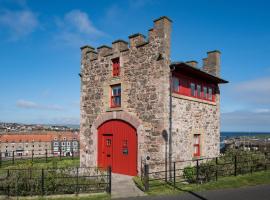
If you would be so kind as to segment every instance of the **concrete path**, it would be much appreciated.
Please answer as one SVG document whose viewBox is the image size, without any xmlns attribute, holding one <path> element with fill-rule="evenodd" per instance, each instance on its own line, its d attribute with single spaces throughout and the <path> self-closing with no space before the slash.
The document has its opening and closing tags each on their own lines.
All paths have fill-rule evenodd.
<svg viewBox="0 0 270 200">
<path fill-rule="evenodd" d="M 255 186 L 242 188 L 234 189 L 228 189 L 218 190 L 199 192 L 187 192 L 183 194 L 168 196 L 151 196 L 132 198 L 126 198 L 129 200 L 182 200 L 270 200 L 270 185 L 258 185 L 260 186 Z"/>
<path fill-rule="evenodd" d="M 145 194 L 140 190 L 137 187 L 132 179 L 132 176 L 130 176 L 119 174 L 114 174 L 113 172 L 112 177 L 112 185 L 111 198 L 118 198 L 116 199 L 122 198 L 133 197 L 144 196 Z"/>
</svg>

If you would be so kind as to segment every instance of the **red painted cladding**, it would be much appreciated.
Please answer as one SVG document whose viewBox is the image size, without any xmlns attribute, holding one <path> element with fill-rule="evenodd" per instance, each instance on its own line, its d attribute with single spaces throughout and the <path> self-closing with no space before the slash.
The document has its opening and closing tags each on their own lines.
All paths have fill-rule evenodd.
<svg viewBox="0 0 270 200">
<path fill-rule="evenodd" d="M 136 129 L 129 124 L 123 121 L 117 120 L 110 120 L 101 125 L 98 129 L 98 166 L 103 168 L 112 167 L 112 172 L 135 176 L 137 175 L 137 138 Z M 112 145 L 107 145 L 110 143 Z"/>
<path fill-rule="evenodd" d="M 198 79 L 200 78 L 190 77 L 182 74 L 176 73 L 174 73 L 173 76 L 174 78 L 178 79 L 179 83 L 178 89 L 176 90 L 175 91 L 175 86 L 173 86 L 174 91 L 172 92 L 177 93 L 183 95 L 201 99 L 209 101 L 215 102 L 216 98 L 215 100 L 216 89 L 217 85 L 212 83 L 209 83 L 204 80 Z M 193 97 L 192 93 L 191 88 L 191 83 L 195 84 L 195 94 Z M 204 95 L 204 87 L 206 87 L 206 95 Z M 212 91 L 212 95 L 210 95 L 210 90 Z"/>
</svg>

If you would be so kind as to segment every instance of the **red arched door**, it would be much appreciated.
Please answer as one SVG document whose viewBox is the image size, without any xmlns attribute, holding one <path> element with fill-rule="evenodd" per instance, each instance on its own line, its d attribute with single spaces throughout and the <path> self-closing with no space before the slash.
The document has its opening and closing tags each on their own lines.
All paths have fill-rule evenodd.
<svg viewBox="0 0 270 200">
<path fill-rule="evenodd" d="M 123 121 L 119 120 L 111 120 L 102 124 L 98 129 L 98 166 L 103 168 L 112 167 L 112 172 L 134 176 L 138 175 L 137 174 L 137 136 L 136 129 L 129 124 Z"/>
</svg>

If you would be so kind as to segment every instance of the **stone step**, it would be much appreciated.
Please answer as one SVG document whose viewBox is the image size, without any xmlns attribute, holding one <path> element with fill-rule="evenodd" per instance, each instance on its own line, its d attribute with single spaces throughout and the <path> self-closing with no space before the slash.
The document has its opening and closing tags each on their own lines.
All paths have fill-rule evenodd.
<svg viewBox="0 0 270 200">
<path fill-rule="evenodd" d="M 119 174 L 114 174 L 113 172 L 112 177 L 112 186 L 111 197 L 115 199 L 118 198 L 136 197 L 139 196 L 145 196 L 144 192 L 143 192 L 137 188 L 137 187 L 132 179 L 132 176 L 123 175 Z"/>
</svg>

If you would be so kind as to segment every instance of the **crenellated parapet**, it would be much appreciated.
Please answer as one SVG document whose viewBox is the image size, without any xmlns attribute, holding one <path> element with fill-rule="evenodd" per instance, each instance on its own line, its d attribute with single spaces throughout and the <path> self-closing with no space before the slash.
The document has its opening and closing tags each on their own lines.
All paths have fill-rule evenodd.
<svg viewBox="0 0 270 200">
<path fill-rule="evenodd" d="M 164 16 L 154 20 L 154 24 L 153 28 L 149 29 L 148 32 L 148 37 L 140 33 L 133 34 L 129 36 L 128 35 L 129 42 L 126 41 L 121 39 L 116 40 L 112 42 L 112 47 L 106 45 L 102 45 L 96 48 L 92 47 L 88 45 L 81 47 L 81 50 L 82 56 L 87 54 L 90 61 L 95 60 L 99 58 L 111 56 L 119 54 L 119 53 L 127 51 L 131 49 L 137 49 L 145 46 L 150 44 L 158 39 L 160 40 L 161 45 L 163 45 L 163 52 L 159 52 L 166 54 L 169 58 L 170 50 L 170 42 L 171 24 L 172 22 L 168 17 Z"/>
</svg>

